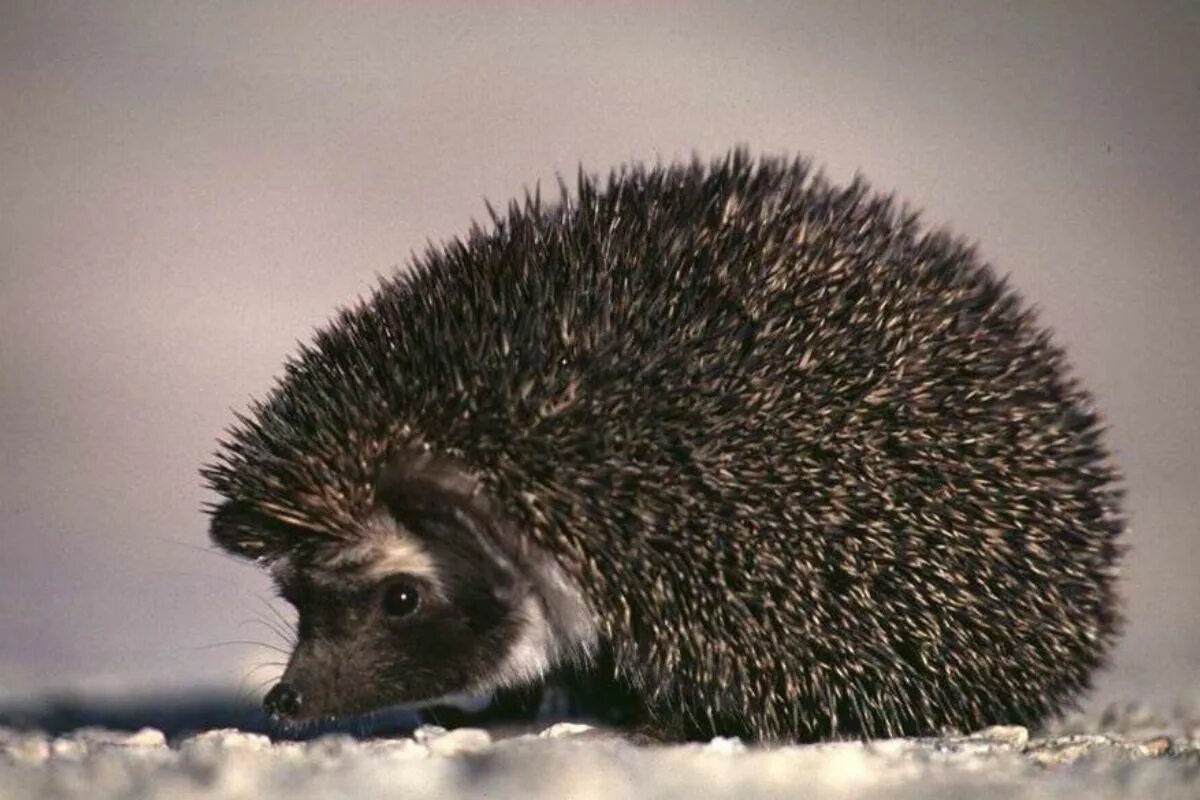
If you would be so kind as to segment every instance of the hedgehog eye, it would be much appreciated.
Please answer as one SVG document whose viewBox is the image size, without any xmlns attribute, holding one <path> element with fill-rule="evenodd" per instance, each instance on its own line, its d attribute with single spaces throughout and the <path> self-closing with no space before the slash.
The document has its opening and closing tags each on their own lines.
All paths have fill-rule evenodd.
<svg viewBox="0 0 1200 800">
<path fill-rule="evenodd" d="M 398 619 L 405 617 L 415 612 L 420 604 L 420 597 L 417 587 L 409 580 L 401 578 L 388 582 L 383 588 L 381 596 L 381 606 L 384 613 L 390 617 Z"/>
</svg>

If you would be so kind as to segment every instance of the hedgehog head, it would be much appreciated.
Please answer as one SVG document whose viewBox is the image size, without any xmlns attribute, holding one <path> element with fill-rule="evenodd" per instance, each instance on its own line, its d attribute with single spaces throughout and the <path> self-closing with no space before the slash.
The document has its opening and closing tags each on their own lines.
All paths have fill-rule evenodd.
<svg viewBox="0 0 1200 800">
<path fill-rule="evenodd" d="M 458 463 L 420 447 L 389 456 L 368 493 L 372 501 L 357 508 L 346 505 L 328 510 L 324 525 L 314 505 L 305 517 L 272 506 L 232 500 L 214 509 L 211 534 L 215 542 L 231 552 L 267 562 L 280 595 L 298 610 L 297 641 L 281 680 L 268 694 L 263 706 L 274 718 L 289 722 L 350 715 L 399 704 L 420 705 L 451 696 L 484 694 L 500 687 L 525 685 L 592 641 L 589 613 L 552 561 L 516 538 L 474 477 Z"/>
</svg>

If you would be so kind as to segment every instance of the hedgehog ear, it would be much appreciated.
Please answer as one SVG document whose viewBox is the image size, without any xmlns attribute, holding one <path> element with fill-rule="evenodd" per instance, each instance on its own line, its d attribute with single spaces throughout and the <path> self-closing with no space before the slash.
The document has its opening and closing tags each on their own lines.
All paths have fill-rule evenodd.
<svg viewBox="0 0 1200 800">
<path fill-rule="evenodd" d="M 395 454 L 381 471 L 376 482 L 376 495 L 382 502 L 395 501 L 411 494 L 423 495 L 432 490 L 440 495 L 468 500 L 476 496 L 479 490 L 479 481 L 466 467 L 454 459 L 422 448 L 408 447 Z"/>
<path fill-rule="evenodd" d="M 381 472 L 376 488 L 376 501 L 398 521 L 419 532 L 432 524 L 440 524 L 445 537 L 450 530 L 457 531 L 460 538 L 479 558 L 475 566 L 476 571 L 485 565 L 491 577 L 489 585 L 497 601 L 509 602 L 524 590 L 515 563 L 513 547 L 506 533 L 505 523 L 480 485 L 478 478 L 454 459 L 424 451 L 403 452 Z"/>
<path fill-rule="evenodd" d="M 228 501 L 217 506 L 212 510 L 209 531 L 210 540 L 219 548 L 232 555 L 261 562 L 273 560 L 283 554 L 287 548 L 278 531 L 256 520 L 244 504 L 234 501 Z"/>
</svg>

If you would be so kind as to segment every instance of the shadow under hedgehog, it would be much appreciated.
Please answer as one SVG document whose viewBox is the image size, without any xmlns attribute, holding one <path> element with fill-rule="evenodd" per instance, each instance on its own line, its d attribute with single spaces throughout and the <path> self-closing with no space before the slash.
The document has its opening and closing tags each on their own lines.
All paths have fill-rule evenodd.
<svg viewBox="0 0 1200 800">
<path fill-rule="evenodd" d="M 922 734 L 1002 723 L 1032 724 L 1065 708 L 1085 689 L 1119 630 L 1120 491 L 1091 401 L 1032 312 L 961 240 L 922 228 L 915 214 L 856 182 L 834 187 L 802 160 L 753 159 L 740 149 L 713 163 L 621 168 L 604 180 L 584 175 L 552 205 L 535 196 L 423 256 L 323 329 L 287 363 L 279 384 L 232 427 L 203 476 L 221 498 L 212 508 L 211 537 L 223 550 L 263 563 L 299 614 L 296 649 L 265 707 L 278 719 L 301 721 L 538 684 L 567 669 L 584 685 L 613 687 L 635 710 L 629 723 L 668 739 L 735 735 L 767 741 Z"/>
</svg>

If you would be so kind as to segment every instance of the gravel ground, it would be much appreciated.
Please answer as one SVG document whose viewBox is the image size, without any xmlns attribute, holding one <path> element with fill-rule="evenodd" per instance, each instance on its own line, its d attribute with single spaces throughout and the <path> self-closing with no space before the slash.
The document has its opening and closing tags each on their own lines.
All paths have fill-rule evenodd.
<svg viewBox="0 0 1200 800">
<path fill-rule="evenodd" d="M 443 729 L 429 725 L 400 738 L 357 739 L 345 734 L 329 734 L 306 742 L 274 741 L 262 734 L 222 728 L 171 740 L 155 727 L 127 733 L 85 727 L 56 737 L 42 732 L 0 727 L 0 798 L 302 798 L 401 796 L 408 798 L 488 797 L 638 798 L 777 797 L 813 796 L 871 798 L 1027 797 L 1032 798 L 1200 798 L 1200 724 L 1177 719 L 1167 722 L 1135 711 L 1104 718 L 1115 732 L 1106 735 L 1070 731 L 1083 725 L 1068 722 L 1046 736 L 1033 737 L 1022 727 L 996 727 L 965 737 L 854 742 L 763 748 L 723 738 L 701 745 L 637 746 L 610 732 L 570 722 L 532 728 L 528 732 L 500 734 L 477 728 Z"/>
</svg>

